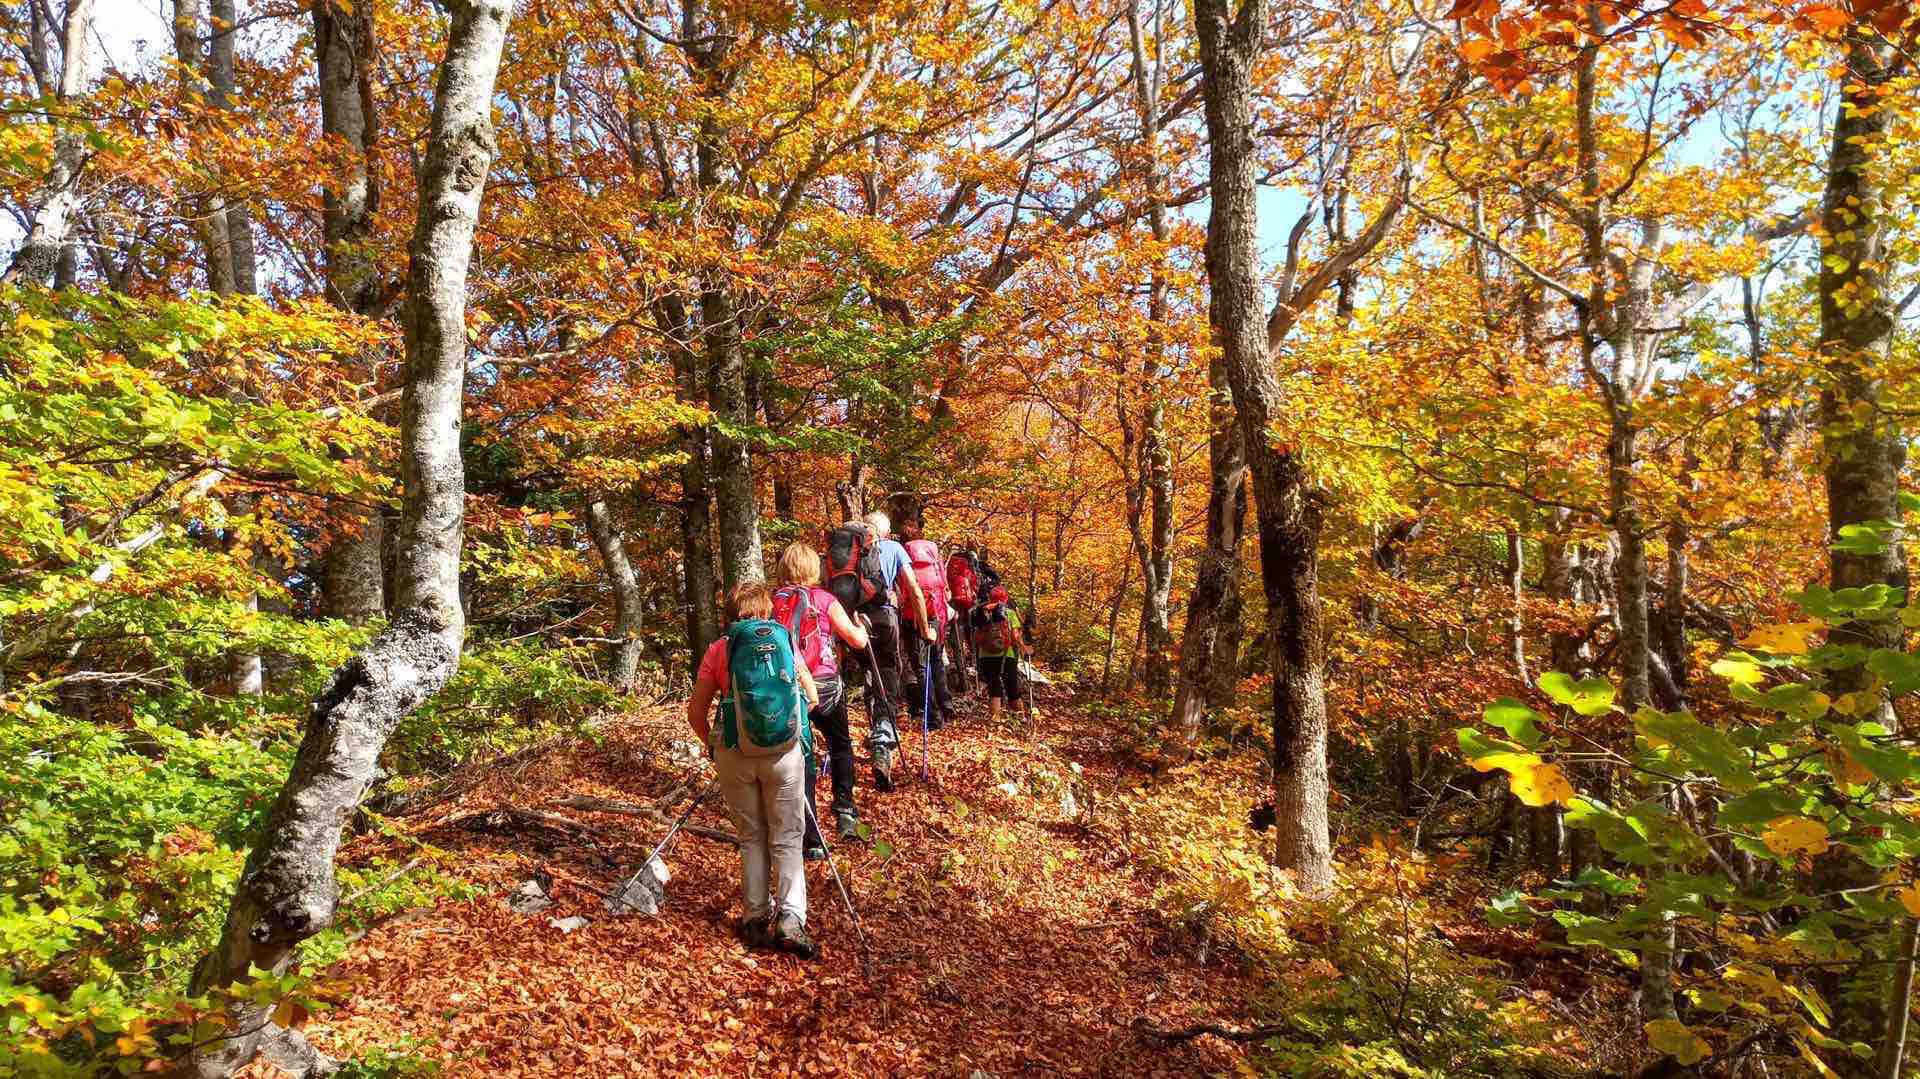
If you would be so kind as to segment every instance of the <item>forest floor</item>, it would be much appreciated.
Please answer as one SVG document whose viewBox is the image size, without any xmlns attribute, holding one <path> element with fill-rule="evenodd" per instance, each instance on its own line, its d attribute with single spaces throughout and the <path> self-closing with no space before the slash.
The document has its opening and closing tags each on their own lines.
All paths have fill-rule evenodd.
<svg viewBox="0 0 1920 1079">
<path fill-rule="evenodd" d="M 1203 964 L 1152 906 L 1152 885 L 1125 854 L 1062 810 L 1060 784 L 1077 785 L 1081 801 L 1140 784 L 1146 777 L 1102 727 L 1065 704 L 1046 708 L 1037 731 L 988 726 L 981 708 L 934 736 L 935 783 L 919 779 L 920 733 L 908 732 L 898 789 L 874 794 L 862 749 L 858 805 L 874 836 L 836 851 L 874 953 L 871 979 L 826 863 L 808 864 L 809 925 L 824 954 L 815 962 L 748 949 L 737 939 L 738 860 L 730 844 L 683 832 L 664 857 L 672 872 L 662 916 L 608 915 L 602 900 L 666 832 L 662 822 L 559 805 L 577 795 L 648 805 L 686 781 L 707 781 L 682 755 L 691 747 L 677 705 L 624 717 L 511 768 L 496 769 L 456 800 L 399 820 L 405 835 L 364 835 L 344 851 L 349 862 L 434 847 L 482 891 L 383 921 L 355 942 L 333 971 L 349 984 L 344 1003 L 316 1018 L 307 1031 L 323 1050 L 351 1058 L 374 1046 L 441 1063 L 448 1075 L 1031 1075 L 1190 1075 L 1236 1071 L 1240 1051 L 1213 1037 L 1165 1046 L 1135 1027 L 1239 1020 L 1257 987 L 1225 948 Z M 553 907 L 534 915 L 515 913 L 506 901 L 523 880 L 550 875 Z M 695 825 L 731 829 L 717 795 L 693 813 Z M 590 922 L 569 934 L 551 923 L 577 914 Z"/>
</svg>

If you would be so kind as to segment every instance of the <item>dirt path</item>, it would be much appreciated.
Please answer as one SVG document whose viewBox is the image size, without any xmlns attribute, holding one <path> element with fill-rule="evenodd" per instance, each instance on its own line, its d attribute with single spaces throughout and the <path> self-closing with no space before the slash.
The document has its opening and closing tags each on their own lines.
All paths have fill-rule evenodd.
<svg viewBox="0 0 1920 1079">
<path fill-rule="evenodd" d="M 1077 782 L 1081 801 L 1139 779 L 1107 752 L 1101 731 L 1062 707 L 1046 717 L 1040 737 L 985 729 L 984 719 L 968 718 L 935 736 L 938 787 L 918 781 L 919 733 L 909 734 L 912 777 L 890 796 L 872 793 L 862 759 L 860 808 L 891 856 L 876 843 L 849 845 L 840 858 L 875 952 L 874 980 L 865 980 L 849 920 L 823 863 L 809 865 L 810 927 L 825 952 L 817 963 L 748 950 L 736 940 L 737 860 L 729 846 L 696 835 L 678 838 L 666 858 L 674 874 L 661 918 L 609 917 L 598 897 L 665 832 L 648 820 L 554 807 L 570 794 L 648 803 L 692 772 L 662 752 L 684 729 L 668 711 L 616 723 L 599 744 L 573 744 L 490 781 L 425 820 L 407 819 L 418 838 L 459 855 L 464 873 L 488 887 L 486 894 L 382 925 L 355 944 L 339 970 L 355 984 L 353 999 L 314 1025 L 315 1041 L 333 1052 L 399 1044 L 459 1075 L 1194 1075 L 1234 1070 L 1234 1052 L 1213 1040 L 1165 1049 L 1130 1028 L 1140 1015 L 1166 1026 L 1236 1014 L 1253 990 L 1226 961 L 1198 968 L 1188 949 L 1173 947 L 1125 853 L 1061 812 L 1060 785 Z M 588 826 L 581 834 L 515 826 L 476 832 L 477 813 L 501 805 L 553 812 Z M 508 910 L 505 895 L 539 869 L 553 875 L 553 908 L 531 917 Z M 694 815 L 699 824 L 729 827 L 716 797 Z M 548 920 L 579 914 L 592 924 L 566 935 Z"/>
</svg>

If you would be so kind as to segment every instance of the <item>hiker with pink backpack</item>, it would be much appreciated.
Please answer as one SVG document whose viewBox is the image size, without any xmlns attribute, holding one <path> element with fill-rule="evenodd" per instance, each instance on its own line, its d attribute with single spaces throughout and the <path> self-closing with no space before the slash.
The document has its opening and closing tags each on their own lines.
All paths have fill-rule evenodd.
<svg viewBox="0 0 1920 1079">
<path fill-rule="evenodd" d="M 818 695 L 809 717 L 814 729 L 825 736 L 827 763 L 831 776 L 835 824 L 839 839 L 850 840 L 858 836 L 859 819 L 854 800 L 854 757 L 848 717 L 847 689 L 839 662 L 837 641 L 857 653 L 867 650 L 870 637 L 834 595 L 820 586 L 822 560 L 816 550 L 805 543 L 789 544 L 779 558 L 776 575 L 779 585 L 772 595 L 773 619 L 789 628 L 802 666 L 809 670 Z M 824 860 L 829 854 L 818 827 L 815 790 L 819 770 L 817 753 L 809 761 L 805 795 L 810 808 L 804 852 L 805 860 Z"/>
<path fill-rule="evenodd" d="M 952 698 L 946 675 L 943 642 L 947 622 L 950 616 L 946 568 L 938 546 L 923 535 L 923 520 L 913 519 L 902 523 L 903 546 L 910 560 L 912 572 L 925 598 L 925 614 L 914 622 L 916 632 L 908 636 L 906 703 L 910 716 L 917 721 L 923 718 L 927 730 L 939 730 L 953 718 Z"/>
</svg>

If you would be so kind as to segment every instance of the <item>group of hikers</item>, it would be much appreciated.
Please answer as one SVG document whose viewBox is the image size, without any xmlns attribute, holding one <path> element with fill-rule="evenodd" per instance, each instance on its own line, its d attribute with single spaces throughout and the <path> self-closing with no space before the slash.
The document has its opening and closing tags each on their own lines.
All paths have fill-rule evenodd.
<svg viewBox="0 0 1920 1079">
<path fill-rule="evenodd" d="M 924 536 L 920 519 L 904 521 L 897 541 L 889 514 L 877 511 L 828 531 L 823 551 L 800 541 L 787 546 L 778 559 L 775 583 L 742 581 L 727 596 L 728 629 L 701 657 L 687 711 L 688 724 L 712 754 L 721 793 L 738 835 L 744 912 L 739 931 L 748 945 L 814 958 L 818 949 L 807 932 L 806 862 L 829 857 L 814 798 L 823 759 L 831 780 L 834 829 L 840 840 L 857 840 L 863 831 L 855 801 L 856 770 L 849 710 L 853 676 L 859 677 L 869 722 L 866 743 L 875 791 L 892 791 L 901 744 L 898 721 L 902 714 L 929 733 L 955 720 L 947 650 L 962 664 L 969 652 L 993 722 L 1024 698 L 1019 662 L 1031 652 L 1017 611 L 983 554 L 967 544 L 943 559 L 939 546 Z"/>
</svg>

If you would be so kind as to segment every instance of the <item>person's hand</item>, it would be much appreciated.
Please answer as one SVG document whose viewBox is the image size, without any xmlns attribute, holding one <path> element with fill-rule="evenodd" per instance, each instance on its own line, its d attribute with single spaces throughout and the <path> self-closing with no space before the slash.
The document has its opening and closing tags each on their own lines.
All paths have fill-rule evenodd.
<svg viewBox="0 0 1920 1079">
<path fill-rule="evenodd" d="M 937 640 L 937 633 L 934 627 L 929 623 L 922 627 L 924 639 L 929 642 L 933 642 Z"/>
</svg>

